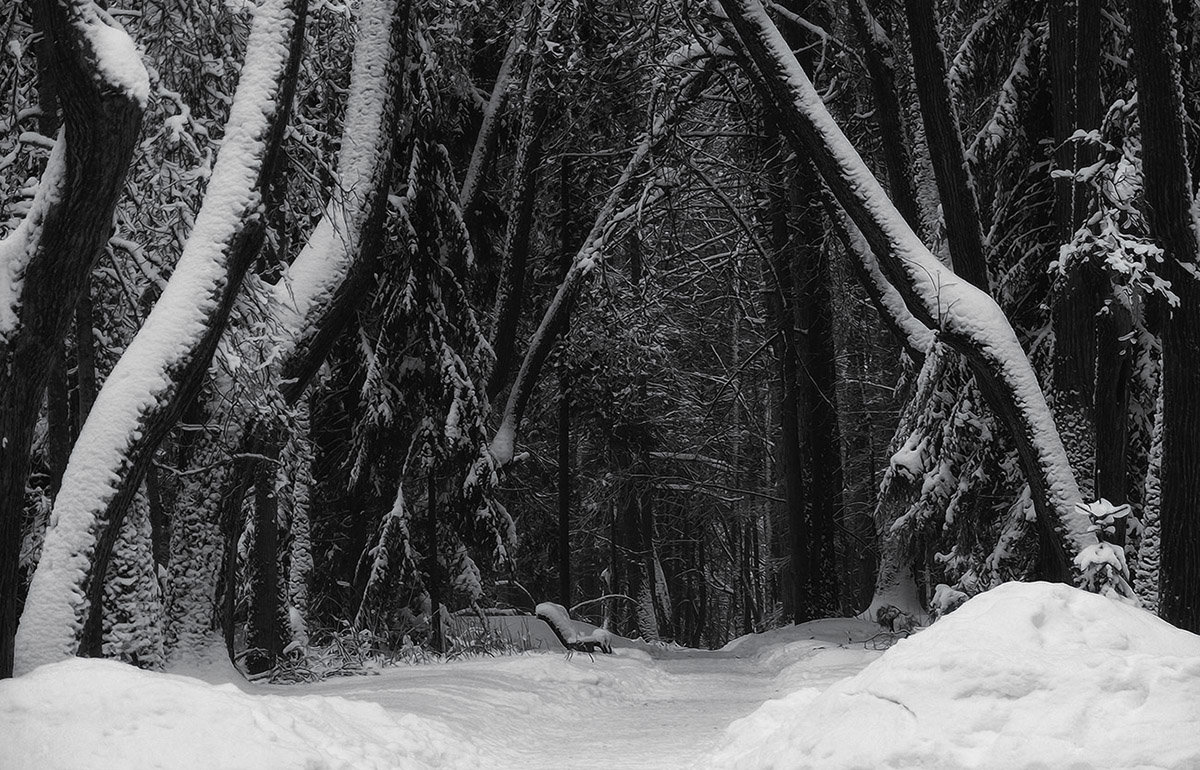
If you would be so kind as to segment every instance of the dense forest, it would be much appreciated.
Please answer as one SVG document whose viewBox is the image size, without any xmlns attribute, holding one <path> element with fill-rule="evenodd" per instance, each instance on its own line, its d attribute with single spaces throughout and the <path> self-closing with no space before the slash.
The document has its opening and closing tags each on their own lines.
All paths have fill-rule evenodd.
<svg viewBox="0 0 1200 770">
<path fill-rule="evenodd" d="M 0 26 L 0 678 L 69 656 L 105 656 L 156 669 L 218 641 L 252 675 L 326 649 L 453 648 L 451 613 L 527 609 L 548 600 L 620 635 L 701 648 L 790 623 L 864 613 L 895 628 L 943 614 L 1003 581 L 1061 581 L 1141 605 L 1181 628 L 1200 633 L 1200 271 L 1194 199 L 1200 161 L 1200 67 L 1194 66 L 1200 19 L 1191 0 L 713 0 L 125 0 L 5 0 Z"/>
</svg>

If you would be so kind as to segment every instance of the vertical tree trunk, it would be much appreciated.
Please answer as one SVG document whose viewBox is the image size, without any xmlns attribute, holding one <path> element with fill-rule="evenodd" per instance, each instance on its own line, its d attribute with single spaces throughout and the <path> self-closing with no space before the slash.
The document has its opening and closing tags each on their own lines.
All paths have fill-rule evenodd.
<svg viewBox="0 0 1200 770">
<path fill-rule="evenodd" d="M 978 203 L 968 172 L 957 113 L 946 77 L 947 69 L 933 0 L 904 0 L 911 40 L 915 79 L 928 146 L 934 170 L 954 271 L 984 292 L 990 291 Z"/>
<path fill-rule="evenodd" d="M 425 520 L 427 552 L 425 562 L 426 584 L 430 606 L 430 644 L 435 653 L 444 654 L 446 649 L 441 618 L 441 600 L 442 574 L 439 557 L 438 516 L 438 485 L 437 474 L 432 466 L 428 469 L 427 490 L 427 508 Z"/>
<path fill-rule="evenodd" d="M 254 534 L 251 569 L 252 579 L 250 617 L 247 630 L 245 666 L 248 673 L 252 675 L 263 673 L 273 668 L 283 648 L 283 629 L 280 623 L 280 594 L 278 561 L 279 551 L 279 502 L 276 490 L 277 465 L 280 454 L 277 433 L 271 432 L 264 446 L 256 447 L 261 458 L 254 462 Z M 227 589 L 235 592 L 236 586 L 230 585 Z"/>
<path fill-rule="evenodd" d="M 915 232 L 921 232 L 922 224 L 913 186 L 913 167 L 909 151 L 908 136 L 896 82 L 895 55 L 892 43 L 867 6 L 865 0 L 848 0 L 849 14 L 864 54 L 870 78 L 880 142 L 888 178 L 891 197 L 897 209 Z"/>
<path fill-rule="evenodd" d="M 797 382 L 799 378 L 795 316 L 795 294 L 790 261 L 791 251 L 788 210 L 787 181 L 781 160 L 768 165 L 767 203 L 769 210 L 772 252 L 771 258 L 763 267 L 767 317 L 772 328 L 780 406 L 776 410 L 778 434 L 776 442 L 778 478 L 783 491 L 787 539 L 784 579 L 780 581 L 784 613 L 795 622 L 806 620 L 798 610 L 798 603 L 803 595 L 802 565 L 791 554 L 803 554 L 808 536 L 805 514 L 806 500 L 800 439 L 800 412 Z"/>
<path fill-rule="evenodd" d="M 1200 634 L 1200 499 L 1200 340 L 1200 289 L 1197 285 L 1197 244 L 1185 134 L 1183 98 L 1179 85 L 1179 66 L 1175 53 L 1172 12 L 1165 0 L 1140 0 L 1129 4 L 1142 141 L 1145 205 L 1151 233 L 1165 253 L 1162 271 L 1180 301 L 1167 319 L 1163 333 L 1161 503 L 1160 616 L 1181 628 Z"/>
<path fill-rule="evenodd" d="M 1091 497 L 1097 448 L 1095 419 L 1096 343 L 1096 313 L 1099 307 L 1099 276 L 1094 265 L 1074 264 L 1062 279 L 1051 309 L 1054 340 L 1051 405 L 1070 460 L 1085 497 Z M 1093 161 L 1080 142 L 1067 141 L 1076 129 L 1099 129 L 1099 87 L 1098 80 L 1100 33 L 1098 26 L 1099 4 L 1075 0 L 1056 0 L 1050 7 L 1050 44 L 1055 161 L 1060 170 L 1074 172 Z M 1061 176 L 1055 180 L 1055 218 L 1060 243 L 1068 243 L 1087 217 L 1090 187 Z M 1095 24 L 1085 16 L 1096 15 Z"/>
</svg>

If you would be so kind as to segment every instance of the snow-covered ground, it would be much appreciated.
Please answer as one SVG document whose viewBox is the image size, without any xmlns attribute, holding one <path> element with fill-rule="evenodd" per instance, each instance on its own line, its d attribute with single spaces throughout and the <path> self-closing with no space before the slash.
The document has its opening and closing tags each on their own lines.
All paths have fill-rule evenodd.
<svg viewBox="0 0 1200 770">
<path fill-rule="evenodd" d="M 827 620 L 740 639 L 715 652 L 650 647 L 617 639 L 612 656 L 548 652 L 383 670 L 378 676 L 342 678 L 312 685 L 248 685 L 220 666 L 198 672 L 208 679 L 148 673 L 112 662 L 77 660 L 46 666 L 0 685 L 0 768 L 168 767 L 253 768 L 498 767 L 502 768 L 835 767 L 1200 767 L 1200 638 L 1108 599 L 1061 586 L 1009 584 L 974 599 L 943 621 L 882 653 L 870 639 L 878 627 L 859 620 Z"/>
</svg>

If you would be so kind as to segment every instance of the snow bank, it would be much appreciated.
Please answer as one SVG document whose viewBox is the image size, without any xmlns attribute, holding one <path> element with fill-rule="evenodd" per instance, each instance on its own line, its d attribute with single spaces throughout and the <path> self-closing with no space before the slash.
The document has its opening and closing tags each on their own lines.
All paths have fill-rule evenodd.
<svg viewBox="0 0 1200 770">
<path fill-rule="evenodd" d="M 1181 631 L 1140 609 L 1060 584 L 1007 584 L 974 598 L 929 629 L 895 645 L 868 667 L 815 696 L 810 687 L 769 703 L 728 728 L 725 745 L 708 760 L 715 767 L 1136 767 L 1195 767 L 1200 765 L 1200 636 Z"/>
<path fill-rule="evenodd" d="M 246 694 L 230 684 L 215 686 L 187 677 L 146 672 L 114 661 L 74 659 L 39 668 L 20 678 L 0 682 L 0 719 L 5 737 L 0 743 L 0 768 L 174 768 L 405 768 L 477 766 L 482 758 L 442 722 L 409 714 L 391 715 L 379 705 L 320 695 L 288 696 Z"/>
</svg>

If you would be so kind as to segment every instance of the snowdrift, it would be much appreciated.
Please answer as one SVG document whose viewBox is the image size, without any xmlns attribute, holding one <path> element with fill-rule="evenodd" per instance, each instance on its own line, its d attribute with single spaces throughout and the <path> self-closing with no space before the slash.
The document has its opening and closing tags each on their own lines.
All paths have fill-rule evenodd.
<svg viewBox="0 0 1200 770">
<path fill-rule="evenodd" d="M 1142 610 L 1060 584 L 1009 584 L 977 596 L 929 629 L 900 642 L 860 672 L 820 692 L 805 688 L 767 704 L 727 729 L 725 745 L 709 759 L 713 767 L 997 767 L 1200 767 L 1200 637 L 1180 630 Z"/>
<path fill-rule="evenodd" d="M 479 766 L 480 758 L 471 744 L 460 741 L 445 723 L 409 714 L 396 715 L 376 704 L 318 695 L 290 696 L 250 695 L 229 684 L 214 686 L 190 677 L 146 672 L 119 662 L 93 659 L 72 659 L 41 667 L 21 677 L 0 683 L 0 768 L 50 770 L 56 768 L 234 768 L 323 770 L 327 768 L 430 768 Z"/>
</svg>

